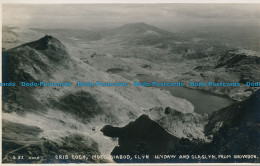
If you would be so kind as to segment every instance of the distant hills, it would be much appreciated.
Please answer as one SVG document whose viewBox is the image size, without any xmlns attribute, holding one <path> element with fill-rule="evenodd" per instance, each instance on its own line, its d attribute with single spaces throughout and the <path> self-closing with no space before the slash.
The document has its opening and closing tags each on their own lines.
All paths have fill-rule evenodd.
<svg viewBox="0 0 260 166">
<path fill-rule="evenodd" d="M 149 25 L 143 22 L 139 22 L 141 23 L 132 23 L 123 25 L 117 28 L 104 30 L 84 30 L 76 29 L 72 30 L 68 29 L 42 29 L 32 28 L 33 30 L 49 34 L 54 33 L 73 38 L 90 41 L 95 41 L 103 39 L 108 40 L 115 40 L 118 42 L 124 42 L 130 44 L 140 44 L 144 45 L 151 44 L 157 44 L 163 42 L 170 39 L 172 40 L 176 36 L 174 33 L 166 31 L 151 25 Z"/>
<path fill-rule="evenodd" d="M 73 86 L 69 88 L 45 87 L 17 87 L 3 87 L 4 142 L 5 150 L 3 154 L 4 162 L 12 162 L 11 154 L 17 155 L 20 147 L 24 147 L 23 152 L 26 156 L 35 153 L 48 157 L 44 152 L 51 154 L 59 153 L 64 154 L 72 153 L 105 154 L 136 153 L 167 154 L 199 154 L 203 153 L 228 154 L 236 153 L 241 154 L 259 154 L 259 93 L 256 88 L 252 91 L 249 87 L 231 88 L 225 88 L 204 89 L 212 92 L 229 95 L 253 95 L 245 100 L 215 112 L 208 117 L 193 113 L 194 108 L 192 104 L 186 100 L 175 97 L 160 88 L 113 88 L 85 88 Z M 180 41 L 175 34 L 144 23 L 135 23 L 108 30 L 100 31 L 78 30 L 45 30 L 35 29 L 34 34 L 38 31 L 47 34 L 39 39 L 3 51 L 3 82 L 30 82 L 49 81 L 60 82 L 71 81 L 73 85 L 78 81 L 90 81 L 113 82 L 130 81 L 119 75 L 106 72 L 112 69 L 120 69 L 132 75 L 142 73 L 151 74 L 155 73 L 164 77 L 189 81 L 193 79 L 200 81 L 235 81 L 243 83 L 248 80 L 259 81 L 259 57 L 236 50 L 222 50 L 222 45 L 213 45 L 202 40 Z M 122 57 L 126 47 L 130 47 L 128 57 Z M 106 136 L 120 139 L 118 148 L 116 139 L 107 139 Z M 11 36 L 19 37 L 18 33 L 11 33 Z M 259 162 L 259 160 L 243 160 L 246 161 Z M 29 146 L 26 145 L 27 141 L 31 142 Z M 118 54 L 113 53 L 117 48 Z M 162 44 L 166 47 L 157 47 Z M 159 61 L 152 62 L 153 58 Z M 65 143 L 69 146 L 60 146 Z M 49 162 L 47 159 L 40 162 Z M 171 57 L 169 60 L 163 57 Z M 81 142 L 86 146 L 80 146 Z M 174 55 L 176 59 L 171 59 Z M 179 62 L 175 60 L 179 57 Z M 21 130 L 21 126 L 26 130 Z M 90 162 L 99 162 L 95 160 Z M 32 32 L 28 31 L 28 35 Z"/>
<path fill-rule="evenodd" d="M 140 44 L 143 44 L 151 42 L 151 43 L 160 40 L 174 37 L 174 33 L 169 32 L 158 28 L 154 26 L 146 24 L 146 23 L 141 22 L 139 23 L 135 23 L 127 24 L 117 28 L 105 32 L 107 36 L 116 38 L 120 38 L 127 41 L 127 40 L 130 42 L 136 42 Z"/>
</svg>

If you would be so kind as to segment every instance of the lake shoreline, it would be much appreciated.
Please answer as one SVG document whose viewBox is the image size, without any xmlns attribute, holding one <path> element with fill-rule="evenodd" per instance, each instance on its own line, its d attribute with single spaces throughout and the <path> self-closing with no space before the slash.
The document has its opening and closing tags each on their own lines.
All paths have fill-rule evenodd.
<svg viewBox="0 0 260 166">
<path fill-rule="evenodd" d="M 169 91 L 171 95 L 180 98 L 184 99 L 192 103 L 194 107 L 194 112 L 198 113 L 199 114 L 206 114 L 210 115 L 214 112 L 226 107 L 235 103 L 236 101 L 225 95 L 218 94 L 202 89 L 190 88 L 186 86 L 163 87 L 156 87 L 154 88 L 158 88 L 163 89 Z M 141 82 L 152 82 L 155 80 L 161 80 L 166 82 L 169 80 L 166 80 L 157 76 L 150 75 L 144 74 L 135 74 L 135 76 L 129 76 L 128 73 L 122 72 L 115 72 L 117 73 L 113 73 L 121 76 L 125 78 L 130 80 L 134 80 L 136 79 L 140 81 Z"/>
</svg>

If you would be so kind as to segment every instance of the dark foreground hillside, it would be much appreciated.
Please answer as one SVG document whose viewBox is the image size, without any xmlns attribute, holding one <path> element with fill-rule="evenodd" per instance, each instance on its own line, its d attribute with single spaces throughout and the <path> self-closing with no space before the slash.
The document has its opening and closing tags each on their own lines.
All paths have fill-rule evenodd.
<svg viewBox="0 0 260 166">
<path fill-rule="evenodd" d="M 260 90 L 259 90 L 244 102 L 237 103 L 213 113 L 209 118 L 209 122 L 205 128 L 205 134 L 214 138 L 212 140 L 209 144 L 198 140 L 178 139 L 171 136 L 162 128 L 148 117 L 143 115 L 136 120 L 121 128 L 117 128 L 110 126 L 106 126 L 101 130 L 106 136 L 119 138 L 119 145 L 113 151 L 111 155 L 128 154 L 133 156 L 137 154 L 146 154 L 150 155 L 150 159 L 133 160 L 129 162 L 233 162 L 242 162 L 259 163 L 260 145 Z M 154 155 L 185 155 L 193 155 L 208 156 L 203 158 L 175 159 L 159 160 L 154 158 Z M 248 158 L 234 158 L 234 155 L 252 155 Z M 220 155 L 230 155 L 232 158 L 221 158 Z M 209 155 L 216 155 L 218 159 L 210 159 Z M 126 162 L 123 160 L 115 160 L 118 162 Z"/>
</svg>

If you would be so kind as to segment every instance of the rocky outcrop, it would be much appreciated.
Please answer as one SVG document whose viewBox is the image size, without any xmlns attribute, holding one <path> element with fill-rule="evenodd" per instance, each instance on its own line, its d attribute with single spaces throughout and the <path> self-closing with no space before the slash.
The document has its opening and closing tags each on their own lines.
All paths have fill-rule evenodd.
<svg viewBox="0 0 260 166">
<path fill-rule="evenodd" d="M 205 128 L 205 132 L 207 136 L 212 135 L 210 143 L 199 139 L 190 140 L 186 138 L 177 138 L 170 135 L 157 123 L 153 121 L 146 115 L 142 115 L 136 120 L 121 128 L 118 127 L 106 126 L 101 130 L 104 135 L 114 138 L 119 138 L 119 146 L 115 147 L 112 153 L 113 155 L 122 154 L 132 155 L 139 154 L 146 154 L 150 155 L 150 159 L 137 160 L 130 160 L 130 162 L 208 162 L 259 162 L 259 154 L 260 150 L 259 141 L 260 132 L 259 128 L 260 118 L 259 110 L 260 106 L 260 90 L 259 90 L 245 101 L 235 104 L 216 112 L 210 116 Z M 162 160 L 154 159 L 152 154 L 177 155 L 200 155 L 209 154 L 217 156 L 218 160 L 213 159 L 206 155 L 202 158 L 198 157 L 185 159 L 174 158 L 172 159 Z M 187 122 L 192 122 L 194 123 L 199 120 L 189 115 L 187 116 L 173 109 L 167 108 L 164 110 L 160 110 L 168 116 L 175 116 L 172 122 L 176 121 L 178 117 Z M 234 155 L 249 155 L 252 157 L 246 158 L 234 158 Z M 129 162 L 129 160 L 114 160 L 117 162 Z M 230 158 L 222 158 L 224 155 L 230 155 Z"/>
<path fill-rule="evenodd" d="M 248 81 L 253 81 L 251 82 L 260 81 L 260 57 L 247 55 L 246 53 L 242 53 L 238 50 L 231 50 L 222 54 L 219 59 L 216 65 L 215 69 L 223 67 L 228 69 L 232 74 L 238 75 L 239 78 L 241 83 L 245 83 Z"/>
<path fill-rule="evenodd" d="M 114 138 L 119 138 L 119 146 L 115 147 L 111 154 L 114 155 L 129 155 L 131 156 L 140 154 L 151 154 L 149 155 L 158 154 L 162 154 L 166 153 L 179 142 L 178 138 L 170 134 L 162 127 L 157 123 L 153 121 L 146 115 L 142 115 L 133 122 L 131 122 L 125 126 L 121 128 L 109 126 L 105 126 L 105 127 L 101 129 L 104 135 Z M 122 160 L 115 160 L 119 162 L 125 162 Z M 131 161 L 135 163 L 135 160 Z"/>
<path fill-rule="evenodd" d="M 55 38 L 50 36 L 45 36 L 39 40 L 21 45 L 21 46 L 5 51 L 4 59 L 6 63 L 4 67 L 6 75 L 5 80 L 17 82 L 36 82 L 40 81 L 47 82 L 70 82 L 74 85 L 70 87 L 19 87 L 3 87 L 3 119 L 7 120 L 38 129 L 42 132 L 36 134 L 37 140 L 42 139 L 47 140 L 46 147 L 43 151 L 47 151 L 49 146 L 49 153 L 54 155 L 54 152 L 62 154 L 66 153 L 70 150 L 77 153 L 81 152 L 82 148 L 97 154 L 109 155 L 116 143 L 114 139 L 107 139 L 99 130 L 105 125 L 123 126 L 137 118 L 144 113 L 143 109 L 152 108 L 158 106 L 164 107 L 168 106 L 172 107 L 181 112 L 189 113 L 193 112 L 194 108 L 192 104 L 186 100 L 175 97 L 163 90 L 143 87 L 130 88 L 126 87 L 76 87 L 77 81 L 121 82 L 125 81 L 129 81 L 117 75 L 98 70 L 85 63 L 76 57 L 71 57 L 62 43 Z M 79 141 L 83 141 L 87 146 L 94 145 L 98 147 L 98 151 L 96 148 L 92 151 L 86 147 L 78 147 L 78 142 L 67 142 L 67 137 L 73 136 L 79 133 L 83 135 Z M 26 146 L 21 142 L 12 139 L 11 144 L 6 144 L 6 149 L 10 149 L 12 153 L 6 152 L 5 154 L 6 158 L 5 162 L 14 162 L 10 158 L 16 149 L 12 148 L 12 144 L 18 144 L 17 147 Z M 32 152 L 41 154 L 41 144 L 34 144 L 24 149 L 25 156 Z M 5 134 L 7 142 L 12 137 L 6 132 Z M 172 138 L 172 137 L 165 129 L 155 122 L 165 132 Z M 96 141 L 84 141 L 90 139 Z M 67 143 L 71 146 L 62 145 Z M 37 162 L 48 162 L 42 160 Z M 45 159 L 50 157 L 45 155 Z M 66 150 L 60 147 L 64 146 Z M 71 159 L 67 162 L 73 162 Z M 73 147 L 73 143 L 77 146 Z M 78 137 L 70 139 L 77 139 Z"/>
<path fill-rule="evenodd" d="M 41 137 L 40 133 L 43 132 L 40 128 L 34 126 L 30 126 L 19 123 L 12 122 L 4 120 L 3 123 L 3 138 L 2 145 L 3 149 L 2 154 L 2 162 L 5 163 L 40 163 L 66 163 L 71 162 L 75 163 L 102 162 L 106 161 L 102 159 L 92 159 L 91 156 L 94 155 L 100 155 L 98 148 L 98 144 L 92 139 L 88 137 L 84 136 L 80 134 L 72 134 L 69 136 L 61 137 L 59 142 L 48 139 L 44 137 Z M 19 161 L 16 157 L 20 156 Z"/>
<path fill-rule="evenodd" d="M 57 99 L 55 99 L 49 103 L 51 103 L 51 108 L 61 110 L 67 114 L 67 113 L 71 114 L 73 118 L 83 122 L 84 123 L 90 122 L 91 118 L 93 118 L 96 116 L 98 116 L 103 112 L 97 101 L 94 96 L 87 92 L 83 91 L 77 91 L 77 92 L 66 94 Z"/>
<path fill-rule="evenodd" d="M 38 81 L 47 80 L 51 78 L 51 74 L 56 70 L 58 66 L 62 66 L 68 68 L 68 63 L 70 59 L 66 48 L 60 41 L 55 38 L 51 36 L 46 36 L 36 41 L 24 44 L 6 51 L 3 54 L 3 80 L 7 82 L 12 81 L 20 82 L 24 81 L 28 82 L 33 81 Z M 57 67 L 57 62 L 59 64 Z"/>
<path fill-rule="evenodd" d="M 47 82 L 53 78 L 53 74 L 59 70 L 69 69 L 71 64 L 71 60 L 68 53 L 66 48 L 60 41 L 55 38 L 51 36 L 46 36 L 36 41 L 28 43 L 22 45 L 8 50 L 4 52 L 2 57 L 3 63 L 2 70 L 3 68 L 3 82 L 15 82 L 17 86 L 13 87 L 3 87 L 3 98 L 4 112 L 14 112 L 12 111 L 23 113 L 21 112 L 41 109 L 43 111 L 47 107 L 44 107 L 42 103 L 36 100 L 32 95 L 35 88 L 34 86 L 25 87 L 21 87 L 22 82 L 26 82 L 30 83 L 32 82 L 37 83 L 41 81 Z"/>
<path fill-rule="evenodd" d="M 209 118 L 209 123 L 205 126 L 205 131 L 207 135 L 210 135 L 213 130 L 214 126 L 219 123 L 222 123 L 221 127 L 226 128 L 231 128 L 238 127 L 242 125 L 253 124 L 259 124 L 260 122 L 260 90 L 259 90 L 243 102 L 237 103 L 213 113 Z"/>
<path fill-rule="evenodd" d="M 175 136 L 179 138 L 187 138 L 191 140 L 194 139 L 198 139 L 205 140 L 204 131 L 204 127 L 207 122 L 207 115 L 200 115 L 194 112 L 192 113 L 184 113 L 176 110 L 170 107 L 167 107 L 164 109 L 160 107 L 156 107 L 148 110 L 145 110 L 145 112 L 151 119 L 155 121 L 163 127 L 170 133 Z"/>
<path fill-rule="evenodd" d="M 173 147 L 172 153 L 176 154 L 210 154 L 221 155 L 225 154 L 234 155 L 251 155 L 256 157 L 240 159 L 231 158 L 229 159 L 220 159 L 213 162 L 259 162 L 260 144 L 259 146 L 260 129 L 259 125 L 260 121 L 260 90 L 259 90 L 245 101 L 232 105 L 216 112 L 209 117 L 209 121 L 205 128 L 205 133 L 213 138 L 210 143 L 192 142 L 186 139 L 181 139 L 180 143 L 174 149 Z M 207 160 L 202 160 L 202 162 L 208 162 L 213 161 L 209 159 Z"/>
</svg>

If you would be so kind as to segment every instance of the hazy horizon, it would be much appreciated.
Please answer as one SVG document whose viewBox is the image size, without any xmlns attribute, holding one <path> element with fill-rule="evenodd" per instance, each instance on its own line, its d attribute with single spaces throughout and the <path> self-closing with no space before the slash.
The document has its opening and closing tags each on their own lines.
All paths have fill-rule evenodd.
<svg viewBox="0 0 260 166">
<path fill-rule="evenodd" d="M 259 22 L 260 18 L 260 4 L 77 4 L 73 5 L 63 4 L 24 4 L 20 5 L 14 4 L 3 4 L 3 9 L 2 13 L 4 27 L 5 26 L 39 28 L 53 29 L 66 28 L 95 29 L 112 28 L 129 23 L 144 22 L 170 31 L 174 31 L 179 29 L 206 26 L 260 26 Z"/>
</svg>

